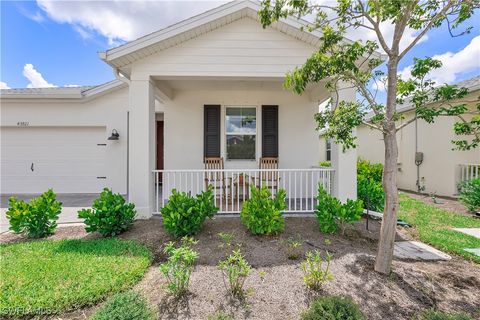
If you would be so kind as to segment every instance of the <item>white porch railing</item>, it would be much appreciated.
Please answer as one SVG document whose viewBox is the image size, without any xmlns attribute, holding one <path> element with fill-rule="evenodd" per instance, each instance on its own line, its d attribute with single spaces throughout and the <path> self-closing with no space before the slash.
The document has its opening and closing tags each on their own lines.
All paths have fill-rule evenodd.
<svg viewBox="0 0 480 320">
<path fill-rule="evenodd" d="M 460 169 L 460 182 L 480 178 L 480 164 L 461 164 L 459 165 Z"/>
<path fill-rule="evenodd" d="M 265 186 L 274 194 L 280 189 L 286 189 L 286 202 L 287 206 L 286 213 L 296 212 L 301 213 L 313 212 L 315 209 L 319 183 L 330 194 L 332 190 L 334 169 L 325 168 L 313 168 L 311 169 L 252 169 L 238 170 L 234 169 L 214 170 L 154 170 L 155 192 L 155 213 L 158 214 L 168 201 L 173 189 L 194 195 L 206 190 L 208 185 L 212 185 L 217 207 L 219 208 L 219 213 L 240 213 L 244 201 L 249 200 L 249 189 L 252 185 L 256 187 Z"/>
</svg>

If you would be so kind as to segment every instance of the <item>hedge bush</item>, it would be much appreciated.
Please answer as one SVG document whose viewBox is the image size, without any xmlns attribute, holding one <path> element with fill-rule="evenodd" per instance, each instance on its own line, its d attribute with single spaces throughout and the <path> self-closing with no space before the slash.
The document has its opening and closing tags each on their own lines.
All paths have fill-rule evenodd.
<svg viewBox="0 0 480 320">
<path fill-rule="evenodd" d="M 98 198 L 92 203 L 92 209 L 83 209 L 78 212 L 78 217 L 83 219 L 86 226 L 85 230 L 88 232 L 93 232 L 97 231 L 105 237 L 115 236 L 122 233 L 130 228 L 135 218 L 136 214 L 135 205 L 131 203 L 127 203 L 121 194 L 114 194 L 110 189 L 105 188 Z"/>
<path fill-rule="evenodd" d="M 354 200 L 348 199 L 346 203 L 342 204 L 338 199 L 328 194 L 323 188 L 321 184 L 319 184 L 318 190 L 316 211 L 315 211 L 321 232 L 328 233 L 336 233 L 340 227 L 343 235 L 347 224 L 360 220 L 363 211 L 363 204 L 361 200 Z"/>
<path fill-rule="evenodd" d="M 218 209 L 215 205 L 215 201 L 213 191 L 213 187 L 209 184 L 207 191 L 202 192 L 194 197 L 184 192 L 179 192 L 175 189 L 172 190 L 172 194 L 169 199 L 166 205 L 160 210 L 163 218 L 163 224 L 167 232 L 172 236 L 176 238 L 195 234 L 200 231 L 206 218 L 212 218 Z"/>
<path fill-rule="evenodd" d="M 277 234 L 283 231 L 285 226 L 285 220 L 282 213 L 287 207 L 285 200 L 286 198 L 286 191 L 280 188 L 273 198 L 267 187 L 257 188 L 255 186 L 251 186 L 250 191 L 250 197 L 243 205 L 240 216 L 243 224 L 249 229 L 252 234 L 259 235 L 268 235 Z"/>
<path fill-rule="evenodd" d="M 460 194 L 459 198 L 461 202 L 465 204 L 469 210 L 473 212 L 479 210 L 480 210 L 480 178 L 474 179 L 466 181 L 460 184 Z"/>
<path fill-rule="evenodd" d="M 61 202 L 56 201 L 56 195 L 51 188 L 39 197 L 33 199 L 28 203 L 22 200 L 18 200 L 14 197 L 9 198 L 9 207 L 6 212 L 6 216 L 10 224 L 10 230 L 16 233 L 24 233 L 31 238 L 41 238 L 53 234 L 57 226 L 56 220 L 57 221 L 61 212 Z"/>
<path fill-rule="evenodd" d="M 349 298 L 338 296 L 325 296 L 315 300 L 310 306 L 309 309 L 304 312 L 301 317 L 302 320 L 364 320 L 366 319 L 355 302 Z"/>
<path fill-rule="evenodd" d="M 373 164 L 366 160 L 359 158 L 357 162 L 357 198 L 363 200 L 364 208 L 375 211 L 383 212 L 384 208 L 384 193 L 382 184 L 383 166 L 381 163 Z"/>
<path fill-rule="evenodd" d="M 95 313 L 91 318 L 91 320 L 152 320 L 156 319 L 154 312 L 145 299 L 139 294 L 130 290 L 124 292 L 118 293 L 109 298 Z"/>
</svg>

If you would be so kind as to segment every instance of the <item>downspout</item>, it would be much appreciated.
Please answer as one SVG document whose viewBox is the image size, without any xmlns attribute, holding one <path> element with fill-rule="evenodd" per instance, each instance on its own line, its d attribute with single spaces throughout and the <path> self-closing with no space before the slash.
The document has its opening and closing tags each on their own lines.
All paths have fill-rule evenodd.
<svg viewBox="0 0 480 320">
<path fill-rule="evenodd" d="M 127 120 L 126 118 L 127 124 L 127 134 L 126 132 L 127 146 L 126 171 L 126 193 L 127 201 L 129 201 L 129 111 L 127 111 Z M 130 79 L 125 75 L 120 73 L 120 72 L 118 68 L 113 68 L 113 72 L 116 79 L 125 83 L 129 86 L 130 84 Z"/>
</svg>

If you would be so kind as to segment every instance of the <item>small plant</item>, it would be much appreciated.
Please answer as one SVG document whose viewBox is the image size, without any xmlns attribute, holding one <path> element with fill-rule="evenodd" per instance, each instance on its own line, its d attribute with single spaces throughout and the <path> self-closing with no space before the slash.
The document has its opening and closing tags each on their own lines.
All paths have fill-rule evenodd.
<svg viewBox="0 0 480 320">
<path fill-rule="evenodd" d="M 450 314 L 439 311 L 432 310 L 428 310 L 417 318 L 419 320 L 472 320 L 474 319 L 467 315 L 462 313 Z"/>
<path fill-rule="evenodd" d="M 9 198 L 9 207 L 6 212 L 6 216 L 10 224 L 10 230 L 16 233 L 24 233 L 31 238 L 41 238 L 53 234 L 57 226 L 56 222 L 61 212 L 61 202 L 56 201 L 56 195 L 51 188 L 39 197 L 33 199 L 28 203 L 22 200 L 18 200 L 14 197 Z"/>
<path fill-rule="evenodd" d="M 224 260 L 220 261 L 218 267 L 222 270 L 224 274 L 224 278 L 227 278 L 230 292 L 235 296 L 241 296 L 243 293 L 243 287 L 246 277 L 250 274 L 251 268 L 250 266 L 241 253 L 240 250 L 235 250 Z"/>
<path fill-rule="evenodd" d="M 320 161 L 319 164 L 320 167 L 331 167 L 331 161 Z"/>
<path fill-rule="evenodd" d="M 473 212 L 480 211 L 480 178 L 469 180 L 460 184 L 460 198 L 459 196 L 460 201 L 466 205 L 469 210 Z"/>
<path fill-rule="evenodd" d="M 174 243 L 170 242 L 165 246 L 164 251 L 168 256 L 167 262 L 160 265 L 160 271 L 164 274 L 167 279 L 167 288 L 173 295 L 180 296 L 184 294 L 188 291 L 188 287 L 191 274 L 193 271 L 194 263 L 198 258 L 198 253 L 190 248 L 198 242 L 188 237 L 181 238 L 181 244 L 179 247 L 175 247 Z"/>
<path fill-rule="evenodd" d="M 283 231 L 285 226 L 285 220 L 281 212 L 287 208 L 285 201 L 286 191 L 280 188 L 273 199 L 267 187 L 257 188 L 255 186 L 251 186 L 250 191 L 251 197 L 244 204 L 240 215 L 242 223 L 255 235 L 269 235 L 276 234 Z"/>
<path fill-rule="evenodd" d="M 172 194 L 169 199 L 166 205 L 160 210 L 163 218 L 163 224 L 168 233 L 175 238 L 196 234 L 200 231 L 206 218 L 212 218 L 218 209 L 215 205 L 213 190 L 213 186 L 209 185 L 207 191 L 202 192 L 194 197 L 184 192 L 179 192 L 175 189 L 172 190 Z"/>
<path fill-rule="evenodd" d="M 330 239 L 325 239 L 324 242 L 324 244 L 328 246 L 332 244 L 330 243 L 332 243 Z"/>
<path fill-rule="evenodd" d="M 267 274 L 267 272 L 265 271 L 260 271 L 259 274 L 260 278 L 262 282 L 263 283 Z"/>
<path fill-rule="evenodd" d="M 220 311 L 214 314 L 215 315 L 210 315 L 208 316 L 208 320 L 233 320 L 234 318 L 222 311 Z"/>
<path fill-rule="evenodd" d="M 116 294 L 109 298 L 95 313 L 90 320 L 155 320 L 155 313 L 144 298 L 139 294 L 130 290 Z"/>
<path fill-rule="evenodd" d="M 315 300 L 310 306 L 309 309 L 304 312 L 301 317 L 302 320 L 322 320 L 326 319 L 331 320 L 365 320 L 365 318 L 358 306 L 352 299 L 338 296 L 325 296 Z"/>
<path fill-rule="evenodd" d="M 303 246 L 303 241 L 300 235 L 297 235 L 297 237 L 290 237 L 282 242 L 286 252 L 287 258 L 291 260 L 297 260 L 301 255 L 302 254 L 301 250 L 302 244 Z"/>
<path fill-rule="evenodd" d="M 222 232 L 218 233 L 218 237 L 219 236 L 223 243 L 219 246 L 221 248 L 225 248 L 228 253 L 232 250 L 233 244 L 234 238 L 235 240 L 235 235 L 232 233 L 225 233 Z"/>
<path fill-rule="evenodd" d="M 315 211 L 321 232 L 328 233 L 332 233 L 337 232 L 340 227 L 343 235 L 347 225 L 359 220 L 363 212 L 363 204 L 361 200 L 354 200 L 348 199 L 344 205 L 337 199 L 326 192 L 321 185 L 319 185 L 317 199 L 318 203 Z"/>
<path fill-rule="evenodd" d="M 327 252 L 325 259 L 322 258 L 321 253 L 317 250 L 307 252 L 305 260 L 301 264 L 301 268 L 304 273 L 304 282 L 307 287 L 312 290 L 316 291 L 320 290 L 325 283 L 329 281 L 333 280 L 333 276 L 330 272 L 329 268 L 333 255 Z"/>
<path fill-rule="evenodd" d="M 122 233 L 129 229 L 132 225 L 136 215 L 135 205 L 132 203 L 127 203 L 122 195 L 113 193 L 110 189 L 105 188 L 97 199 L 92 203 L 92 209 L 81 209 L 78 213 L 78 217 L 83 219 L 86 226 L 85 230 L 90 233 L 98 231 L 103 237 L 112 237 Z"/>
</svg>

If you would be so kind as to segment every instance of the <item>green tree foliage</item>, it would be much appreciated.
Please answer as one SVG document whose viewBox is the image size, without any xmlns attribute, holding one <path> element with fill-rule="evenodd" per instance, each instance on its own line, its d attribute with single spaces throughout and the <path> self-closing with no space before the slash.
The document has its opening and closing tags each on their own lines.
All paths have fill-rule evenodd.
<svg viewBox="0 0 480 320">
<path fill-rule="evenodd" d="M 339 0 L 335 3 L 313 2 L 306 0 L 264 0 L 259 15 L 264 28 L 286 16 L 303 17 L 307 15 L 314 17 L 313 22 L 304 25 L 308 31 L 319 30 L 321 34 L 321 45 L 304 64 L 286 75 L 285 87 L 297 93 L 303 93 L 310 83 L 325 81 L 326 87 L 335 94 L 347 87 L 354 87 L 362 97 L 353 102 L 334 99 L 331 106 L 315 116 L 318 128 L 323 130 L 325 138 L 341 144 L 346 148 L 355 147 L 356 143 L 352 129 L 361 124 L 382 133 L 385 146 L 384 179 L 383 184 L 386 200 L 375 270 L 389 274 L 392 258 L 398 207 L 398 194 L 396 186 L 396 167 L 398 160 L 397 132 L 417 119 L 422 119 L 430 123 L 440 116 L 462 116 L 466 111 L 465 103 L 461 100 L 466 97 L 467 89 L 446 84 L 438 86 L 428 77 L 429 72 L 440 67 L 442 63 L 431 58 L 415 59 L 410 79 L 399 79 L 398 65 L 411 49 L 433 28 L 439 28 L 446 20 L 449 32 L 469 33 L 471 28 L 461 29 L 480 5 L 480 0 L 415 1 Z M 374 31 L 376 41 L 365 40 L 345 41 L 346 30 L 359 29 Z M 414 118 L 399 123 L 402 116 L 397 110 L 397 105 L 408 100 L 415 110 Z M 384 85 L 386 90 L 386 103 L 377 101 L 374 88 Z M 393 34 L 390 40 L 381 26 L 386 23 L 393 25 Z M 411 40 L 405 37 L 407 28 L 415 30 L 416 34 Z M 472 132 L 463 125 L 457 125 L 457 131 Z M 460 142 L 459 147 L 468 148 L 464 143 Z M 378 53 L 377 49 L 383 50 L 384 56 Z M 378 68 L 385 61 L 385 69 Z"/>
</svg>

